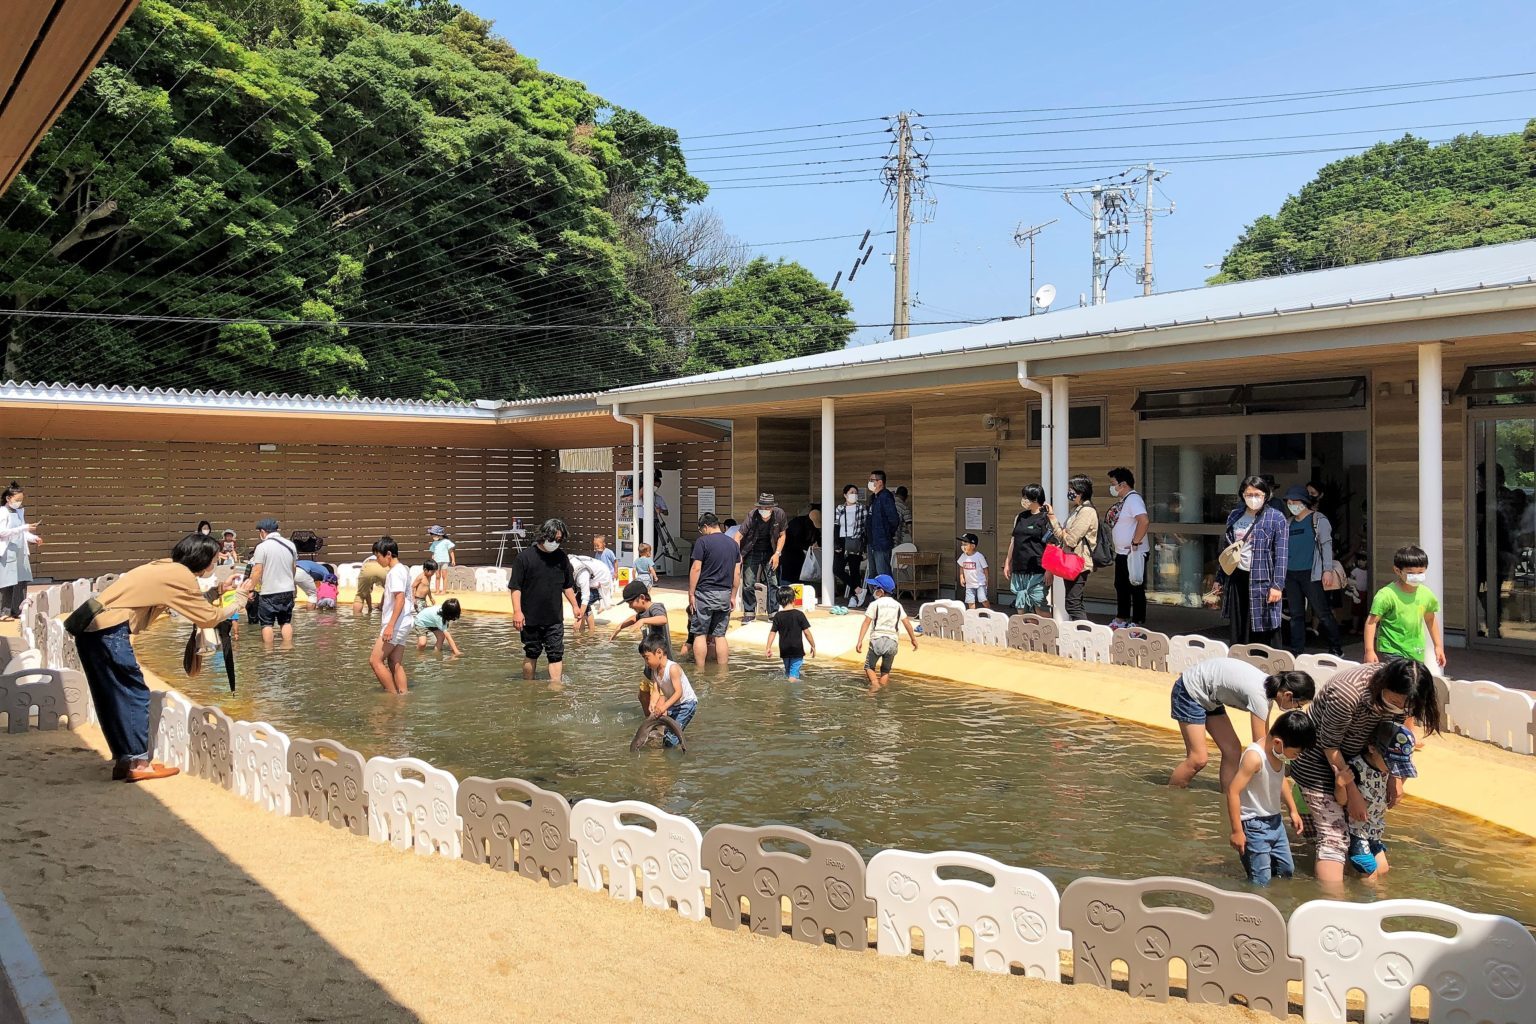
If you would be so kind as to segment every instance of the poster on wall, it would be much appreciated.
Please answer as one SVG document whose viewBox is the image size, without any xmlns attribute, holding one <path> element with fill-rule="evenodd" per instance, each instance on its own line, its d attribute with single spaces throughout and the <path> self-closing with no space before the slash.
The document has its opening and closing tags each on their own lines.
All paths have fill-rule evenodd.
<svg viewBox="0 0 1536 1024">
<path fill-rule="evenodd" d="M 698 512 L 701 516 L 706 513 L 716 513 L 715 487 L 699 487 L 697 493 Z"/>
<path fill-rule="evenodd" d="M 984 499 L 980 497 L 967 497 L 965 501 L 964 528 L 968 531 L 974 531 L 983 529 L 983 507 Z"/>
</svg>

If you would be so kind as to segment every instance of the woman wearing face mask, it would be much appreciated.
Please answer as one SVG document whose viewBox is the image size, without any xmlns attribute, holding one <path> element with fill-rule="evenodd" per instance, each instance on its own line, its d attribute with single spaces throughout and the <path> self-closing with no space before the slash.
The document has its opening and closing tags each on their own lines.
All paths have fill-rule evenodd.
<svg viewBox="0 0 1536 1024">
<path fill-rule="evenodd" d="M 1066 581 L 1064 608 L 1069 620 L 1084 621 L 1088 619 L 1083 600 L 1083 594 L 1093 567 L 1093 549 L 1097 542 L 1100 526 L 1097 510 L 1092 503 L 1093 483 L 1087 476 L 1079 475 L 1071 478 L 1068 483 L 1068 498 L 1071 510 L 1064 524 L 1058 520 L 1050 504 L 1042 506 L 1057 540 L 1063 547 L 1084 558 L 1085 568 L 1075 579 Z"/>
<path fill-rule="evenodd" d="M 204 520 L 198 523 L 196 533 L 201 536 L 212 536 L 212 527 L 210 521 Z"/>
<path fill-rule="evenodd" d="M 1223 599 L 1222 607 L 1231 627 L 1231 642 L 1235 644 L 1257 643 L 1275 647 L 1281 619 L 1281 603 L 1288 564 L 1288 523 L 1281 513 L 1267 504 L 1271 494 L 1270 484 L 1260 476 L 1249 476 L 1243 482 L 1239 492 L 1243 504 L 1229 514 L 1222 549 L 1238 545 L 1237 566 L 1230 574 L 1220 567 L 1212 596 Z"/>
<path fill-rule="evenodd" d="M 868 508 L 860 503 L 860 492 L 857 486 L 849 483 L 842 490 L 843 503 L 834 512 L 834 573 L 839 583 L 839 599 L 850 600 L 863 582 L 862 563 L 867 535 Z"/>
<path fill-rule="evenodd" d="M 1014 606 L 1017 613 L 1027 613 L 1045 610 L 1047 602 L 1044 588 L 1045 572 L 1041 561 L 1046 544 L 1045 538 L 1050 528 L 1050 519 L 1044 512 L 1045 496 L 1043 488 L 1037 484 L 1029 484 L 1021 489 L 1021 510 L 1014 521 L 1010 543 L 1005 561 L 1009 575 L 1010 588 L 1015 596 Z"/>
<path fill-rule="evenodd" d="M 1322 585 L 1323 573 L 1333 560 L 1332 529 L 1328 518 L 1315 509 L 1315 502 L 1305 487 L 1291 486 L 1284 498 L 1289 517 L 1288 569 L 1283 590 L 1290 623 L 1289 650 L 1299 657 L 1306 649 L 1306 617 L 1308 604 L 1316 616 L 1331 655 L 1342 656 L 1339 627 Z"/>
<path fill-rule="evenodd" d="M 3 503 L 0 507 L 0 622 L 14 619 L 26 597 L 28 586 L 33 577 L 30 564 L 29 545 L 42 543 L 42 539 L 36 534 L 36 524 L 26 522 L 23 488 L 13 480 L 3 493 Z"/>
</svg>

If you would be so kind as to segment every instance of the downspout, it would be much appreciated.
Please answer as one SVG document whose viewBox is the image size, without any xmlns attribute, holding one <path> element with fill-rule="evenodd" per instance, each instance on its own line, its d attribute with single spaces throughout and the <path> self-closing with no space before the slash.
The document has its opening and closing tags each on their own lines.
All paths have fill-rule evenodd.
<svg viewBox="0 0 1536 1024">
<path fill-rule="evenodd" d="M 1051 384 L 1032 380 L 1028 375 L 1028 363 L 1021 359 L 1017 364 L 1017 381 L 1023 389 L 1034 392 L 1041 397 L 1041 485 L 1047 496 L 1047 500 L 1054 502 L 1057 498 L 1053 486 L 1052 458 L 1054 427 L 1054 413 Z M 1028 420 L 1027 415 L 1024 427 L 1027 442 Z"/>
<path fill-rule="evenodd" d="M 631 511 L 631 566 L 637 558 L 640 536 L 640 510 L 639 506 L 640 486 L 640 446 L 641 422 L 636 418 L 620 414 L 616 405 L 610 408 L 614 419 L 619 422 L 630 425 L 632 430 L 631 461 L 632 476 Z M 622 541 L 620 547 L 622 553 Z"/>
</svg>

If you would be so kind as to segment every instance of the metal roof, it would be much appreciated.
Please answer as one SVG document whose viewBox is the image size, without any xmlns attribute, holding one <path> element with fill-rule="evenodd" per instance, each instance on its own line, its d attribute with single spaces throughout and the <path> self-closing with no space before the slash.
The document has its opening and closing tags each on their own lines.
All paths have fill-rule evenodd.
<svg viewBox="0 0 1536 1024">
<path fill-rule="evenodd" d="M 603 392 L 599 400 L 608 404 L 699 394 L 714 386 L 721 394 L 744 382 L 771 376 L 851 378 L 905 360 L 919 361 L 965 353 L 1032 359 L 1036 353 L 1002 351 L 1063 341 L 1236 322 L 1315 311 L 1362 309 L 1357 321 L 1368 324 L 1373 316 L 1362 308 L 1398 300 L 1462 295 L 1536 283 L 1536 239 L 1171 292 L 1094 306 L 1064 309 L 1029 317 L 745 367 Z"/>
</svg>

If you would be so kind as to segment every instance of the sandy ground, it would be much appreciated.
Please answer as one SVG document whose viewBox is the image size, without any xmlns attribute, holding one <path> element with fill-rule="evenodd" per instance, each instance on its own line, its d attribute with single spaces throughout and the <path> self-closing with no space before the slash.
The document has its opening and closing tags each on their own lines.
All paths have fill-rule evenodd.
<svg viewBox="0 0 1536 1024">
<path fill-rule="evenodd" d="M 558 890 L 473 865 L 401 854 L 303 819 L 275 818 L 204 781 L 184 777 L 136 787 L 106 782 L 100 734 L 90 727 L 79 732 L 0 736 L 0 883 L 76 1022 L 376 1022 L 725 1020 L 740 1021 L 914 1020 L 1115 1021 L 1120 1024 L 1273 1020 L 1243 1009 L 1137 1002 L 1120 993 L 986 975 L 970 970 L 747 936 L 569 887 Z"/>
</svg>

